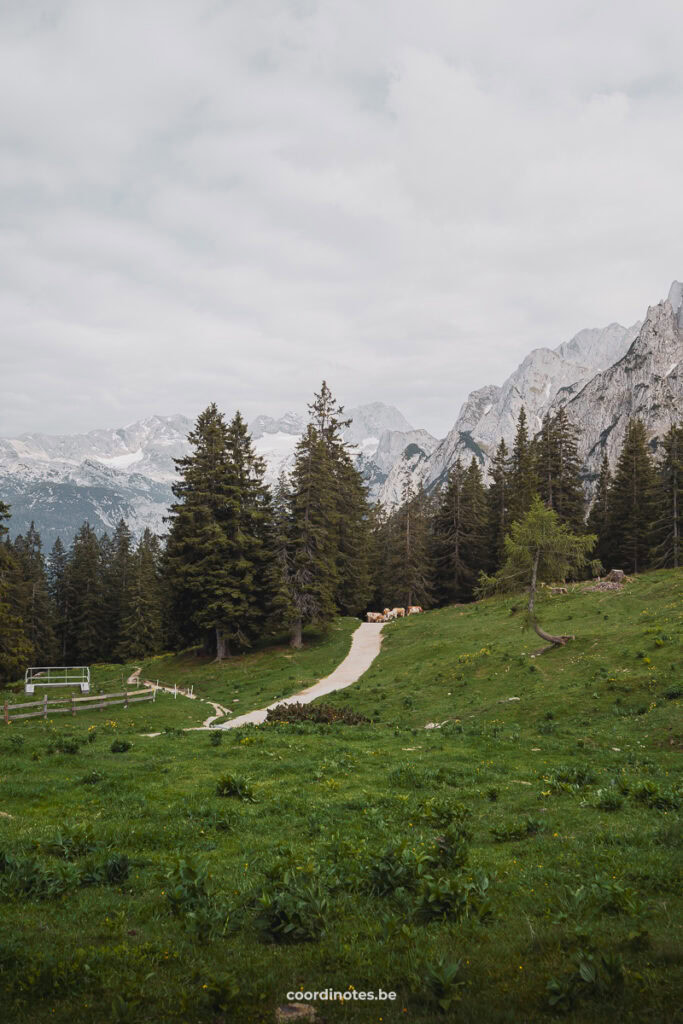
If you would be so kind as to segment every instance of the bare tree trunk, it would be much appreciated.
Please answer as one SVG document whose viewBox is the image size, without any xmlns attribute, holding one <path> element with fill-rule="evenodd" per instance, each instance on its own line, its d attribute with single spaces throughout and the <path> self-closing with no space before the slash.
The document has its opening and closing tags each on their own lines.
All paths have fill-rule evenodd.
<svg viewBox="0 0 683 1024">
<path fill-rule="evenodd" d="M 221 661 L 226 657 L 230 656 L 228 641 L 221 628 L 217 626 L 215 630 L 216 642 L 216 661 Z"/>
<path fill-rule="evenodd" d="M 574 639 L 574 636 L 565 635 L 559 636 L 554 636 L 545 632 L 538 624 L 535 614 L 535 597 L 537 582 L 538 568 L 540 557 L 540 549 L 537 547 L 534 557 L 530 586 L 528 607 L 528 611 L 534 630 L 542 639 L 555 646 L 564 646 L 569 639 Z"/>
<path fill-rule="evenodd" d="M 290 645 L 292 648 L 299 649 L 303 647 L 302 636 L 302 621 L 300 617 L 291 627 L 290 636 Z"/>
</svg>

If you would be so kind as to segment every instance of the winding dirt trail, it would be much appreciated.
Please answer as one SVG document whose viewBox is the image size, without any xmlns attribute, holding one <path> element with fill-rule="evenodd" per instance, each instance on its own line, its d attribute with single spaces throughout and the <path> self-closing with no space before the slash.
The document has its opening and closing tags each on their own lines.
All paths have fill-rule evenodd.
<svg viewBox="0 0 683 1024">
<path fill-rule="evenodd" d="M 183 731 L 199 731 L 211 729 L 231 729 L 247 724 L 259 724 L 265 721 L 268 709 L 281 704 L 300 703 L 309 703 L 318 697 L 349 686 L 360 678 L 379 654 L 381 647 L 383 623 L 361 623 L 353 634 L 351 647 L 346 657 L 331 674 L 305 689 L 289 697 L 278 700 L 263 708 L 246 713 L 220 725 L 212 724 L 219 718 L 229 715 L 233 712 L 220 704 L 179 689 L 177 693 L 187 699 L 199 700 L 212 706 L 215 713 L 204 720 L 201 726 L 187 727 Z M 150 680 L 144 680 L 144 685 L 170 693 L 176 693 L 175 688 L 159 684 Z M 137 685 L 140 681 L 141 668 L 137 668 L 127 679 L 128 686 Z M 156 732 L 142 735 L 153 737 L 161 734 Z"/>
<path fill-rule="evenodd" d="M 144 680 L 143 685 L 159 690 L 173 694 L 177 693 L 187 699 L 199 700 L 212 706 L 214 710 L 214 714 L 205 719 L 200 727 L 191 727 L 183 731 L 193 731 L 199 729 L 210 728 L 213 722 L 219 718 L 231 713 L 231 711 L 218 703 L 180 689 L 159 684 L 151 680 Z M 138 668 L 128 677 L 127 686 L 138 685 L 140 681 L 141 668 Z M 154 736 L 159 735 L 159 733 L 144 734 Z"/>
<path fill-rule="evenodd" d="M 350 651 L 346 657 L 331 674 L 309 687 L 289 697 L 274 702 L 263 708 L 239 716 L 226 723 L 212 727 L 218 729 L 231 729 L 247 724 L 259 724 L 265 721 L 268 709 L 282 704 L 301 703 L 308 703 L 320 696 L 348 687 L 360 678 L 380 653 L 383 623 L 362 623 L 354 632 Z"/>
</svg>

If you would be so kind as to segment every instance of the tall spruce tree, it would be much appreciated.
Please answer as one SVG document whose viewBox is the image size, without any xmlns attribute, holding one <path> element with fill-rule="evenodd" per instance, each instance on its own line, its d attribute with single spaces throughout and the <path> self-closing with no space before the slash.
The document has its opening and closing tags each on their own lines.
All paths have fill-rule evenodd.
<svg viewBox="0 0 683 1024">
<path fill-rule="evenodd" d="M 53 663 L 56 653 L 55 633 L 53 627 L 53 607 L 50 596 L 40 535 L 32 522 L 25 536 L 19 535 L 14 541 L 14 551 L 17 563 L 19 580 L 17 590 L 19 595 L 18 602 L 24 623 L 24 628 L 33 649 L 32 657 L 36 665 L 49 665 Z"/>
<path fill-rule="evenodd" d="M 227 424 L 214 402 L 199 415 L 188 437 L 192 451 L 175 462 L 179 477 L 172 488 L 176 501 L 171 507 L 167 520 L 170 524 L 165 557 L 165 574 L 170 593 L 170 625 L 175 647 L 183 647 L 202 635 L 206 652 L 222 659 L 226 653 L 227 638 L 224 634 L 225 600 L 228 596 L 227 539 L 220 522 L 228 496 Z"/>
<path fill-rule="evenodd" d="M 339 580 L 337 537 L 339 508 L 331 456 L 324 438 L 313 423 L 309 423 L 296 447 L 295 462 L 290 483 L 289 535 L 287 539 L 287 574 L 278 591 L 287 595 L 284 601 L 280 596 L 279 604 L 285 614 L 285 624 L 290 628 L 290 645 L 296 648 L 302 647 L 302 628 L 307 623 L 327 624 L 335 614 Z"/>
<path fill-rule="evenodd" d="M 504 555 L 504 539 L 509 527 L 510 479 L 511 474 L 509 452 L 505 442 L 502 438 L 492 458 L 490 472 L 491 482 L 487 491 L 488 525 L 488 552 L 487 567 L 488 571 L 494 571 L 501 565 Z"/>
<path fill-rule="evenodd" d="M 537 468 L 536 446 L 529 436 L 528 423 L 525 409 L 522 405 L 519 413 L 515 437 L 510 460 L 509 513 L 510 522 L 519 521 L 530 509 L 534 496 L 539 492 L 539 482 Z"/>
<path fill-rule="evenodd" d="M 560 521 L 565 523 L 574 530 L 582 529 L 584 521 L 584 499 L 580 473 L 581 466 L 578 454 L 578 432 L 568 419 L 565 409 L 561 408 L 554 416 L 545 415 L 536 445 L 536 468 L 540 495 L 546 506 L 556 512 Z"/>
<path fill-rule="evenodd" d="M 433 602 L 433 565 L 432 554 L 434 545 L 432 540 L 431 525 L 434 515 L 432 504 L 421 485 L 414 494 L 410 489 L 410 484 L 406 481 L 402 495 L 402 503 L 389 519 L 390 555 L 387 577 L 387 604 L 403 606 L 418 605 L 427 606 Z"/>
<path fill-rule="evenodd" d="M 249 645 L 262 629 L 268 616 L 270 598 L 267 567 L 272 556 L 269 493 L 263 481 L 265 465 L 255 452 L 246 425 L 238 411 L 229 425 L 213 403 L 201 414 L 188 438 L 194 450 L 188 456 L 176 461 L 181 478 L 173 489 L 178 501 L 172 506 L 169 518 L 171 523 L 165 561 L 167 578 L 174 596 L 172 608 L 178 637 L 186 642 L 192 637 L 183 619 L 204 635 L 206 649 L 213 651 L 218 661 L 230 655 L 232 646 L 243 648 Z"/>
<path fill-rule="evenodd" d="M 108 659 L 116 658 L 120 643 L 123 623 L 129 614 L 130 609 L 133 563 L 133 543 L 130 529 L 124 520 L 120 519 L 110 540 L 106 535 L 101 542 L 102 573 L 103 581 L 103 601 L 105 606 L 103 644 Z"/>
<path fill-rule="evenodd" d="M 487 519 L 486 495 L 478 462 L 474 457 L 466 470 L 459 458 L 450 473 L 447 484 L 439 499 L 433 525 L 434 561 L 434 582 L 435 596 L 440 603 L 467 601 L 471 599 L 478 573 L 487 566 L 486 547 Z"/>
<path fill-rule="evenodd" d="M 655 477 L 651 454 L 648 448 L 644 424 L 639 419 L 632 419 L 628 424 L 609 496 L 610 510 L 610 534 L 612 539 L 614 560 L 624 571 L 637 573 L 645 570 L 650 565 L 651 526 L 654 516 L 654 491 Z"/>
<path fill-rule="evenodd" d="M 263 631 L 271 610 L 272 592 L 268 570 L 273 557 L 272 506 L 270 490 L 264 483 L 265 461 L 256 454 L 245 422 L 238 411 L 228 426 L 227 439 L 228 467 L 228 494 L 226 503 L 218 519 L 227 538 L 228 548 L 229 587 L 225 626 L 228 641 L 242 648 L 249 646 Z"/>
<path fill-rule="evenodd" d="M 132 555 L 126 610 L 122 620 L 116 653 L 117 657 L 124 661 L 144 658 L 157 653 L 161 650 L 163 640 L 162 625 L 162 597 L 161 552 L 159 540 L 149 529 L 145 530 Z"/>
<path fill-rule="evenodd" d="M 344 614 L 354 615 L 366 607 L 370 594 L 370 512 L 366 486 L 354 463 L 350 445 L 343 440 L 343 432 L 352 422 L 343 415 L 343 406 L 337 402 L 325 381 L 309 407 L 312 422 L 325 447 L 332 476 L 331 484 L 334 497 L 336 526 L 335 531 L 336 561 L 338 580 L 335 601 L 338 609 Z"/>
<path fill-rule="evenodd" d="M 303 626 L 308 623 L 326 624 L 339 611 L 355 615 L 366 606 L 371 591 L 370 568 L 370 513 L 364 483 L 354 464 L 348 445 L 343 441 L 343 430 L 351 421 L 343 418 L 343 409 L 324 380 L 309 407 L 310 421 L 296 448 L 295 463 L 290 479 L 279 483 L 276 497 L 277 573 L 275 605 L 282 624 L 289 628 L 291 646 L 301 647 Z"/>
<path fill-rule="evenodd" d="M 595 551 L 596 559 L 600 560 L 604 568 L 608 568 L 612 562 L 613 546 L 611 535 L 611 524 L 610 501 L 612 477 L 606 451 L 603 455 L 593 503 L 586 524 L 587 532 L 597 536 Z"/>
<path fill-rule="evenodd" d="M 15 679 L 26 669 L 32 658 L 32 646 L 26 635 L 23 622 L 13 599 L 13 590 L 17 581 L 18 569 L 12 549 L 8 541 L 8 528 L 5 524 L 10 518 L 9 506 L 0 500 L 0 682 L 6 682 Z"/>
<path fill-rule="evenodd" d="M 103 638 L 107 636 L 105 599 L 102 575 L 102 548 L 92 527 L 86 521 L 76 534 L 69 556 L 68 579 L 70 615 L 68 626 L 67 643 L 68 660 L 74 663 L 89 664 L 103 660 L 110 653 L 103 650 Z"/>
<path fill-rule="evenodd" d="M 55 637 L 55 654 L 57 662 L 63 664 L 67 663 L 68 641 L 70 626 L 69 556 L 59 536 L 55 542 L 48 557 L 47 566 L 47 580 L 53 611 L 53 625 Z"/>
<path fill-rule="evenodd" d="M 683 532 L 683 425 L 673 424 L 660 443 L 661 457 L 657 470 L 656 483 L 653 498 L 652 559 L 655 567 L 669 567 L 678 568 L 681 564 L 681 539 Z"/>
</svg>

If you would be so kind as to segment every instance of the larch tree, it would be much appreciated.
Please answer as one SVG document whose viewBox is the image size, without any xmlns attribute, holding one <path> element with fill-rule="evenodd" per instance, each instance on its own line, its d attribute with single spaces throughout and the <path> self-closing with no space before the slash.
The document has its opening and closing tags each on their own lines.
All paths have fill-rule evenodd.
<svg viewBox="0 0 683 1024">
<path fill-rule="evenodd" d="M 597 539 L 595 535 L 578 535 L 571 532 L 567 525 L 562 523 L 554 510 L 547 508 L 540 497 L 536 495 L 529 510 L 522 519 L 513 523 L 505 541 L 505 560 L 499 571 L 493 576 L 481 575 L 477 594 L 482 597 L 494 592 L 515 590 L 525 584 L 528 588 L 528 615 L 530 625 L 539 636 L 553 646 L 561 646 L 574 637 L 569 635 L 554 635 L 545 631 L 538 623 L 535 604 L 538 585 L 542 582 L 562 580 L 573 571 L 582 570 L 589 562 L 588 557 Z"/>
</svg>

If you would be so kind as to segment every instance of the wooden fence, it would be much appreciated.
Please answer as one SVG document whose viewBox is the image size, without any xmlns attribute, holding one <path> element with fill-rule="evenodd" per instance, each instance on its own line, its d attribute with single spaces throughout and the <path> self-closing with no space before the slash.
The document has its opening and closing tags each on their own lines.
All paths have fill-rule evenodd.
<svg viewBox="0 0 683 1024">
<path fill-rule="evenodd" d="M 12 704 L 4 703 L 4 721 L 7 725 L 12 721 L 25 718 L 42 717 L 46 719 L 50 716 L 60 713 L 70 713 L 74 716 L 78 711 L 91 710 L 103 710 L 114 705 L 123 704 L 126 708 L 132 703 L 155 700 L 156 694 L 156 689 L 148 689 L 79 697 L 73 696 L 49 700 L 47 695 L 40 701 L 36 701 L 20 704 Z M 14 714 L 15 710 L 28 708 L 35 709 L 27 712 L 22 710 L 22 714 Z"/>
</svg>

